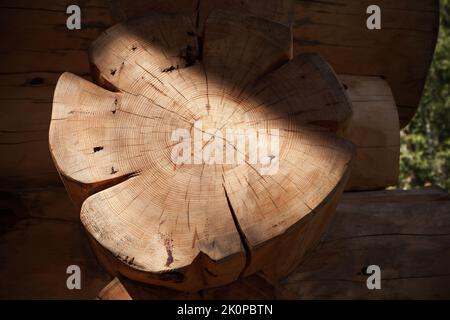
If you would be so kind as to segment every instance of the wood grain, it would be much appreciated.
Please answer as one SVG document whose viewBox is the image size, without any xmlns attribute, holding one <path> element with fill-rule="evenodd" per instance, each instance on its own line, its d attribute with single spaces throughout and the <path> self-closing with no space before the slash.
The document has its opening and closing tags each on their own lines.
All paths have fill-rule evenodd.
<svg viewBox="0 0 450 320">
<path fill-rule="evenodd" d="M 89 55 L 96 81 L 102 88 L 70 73 L 63 73 L 55 90 L 50 136 L 50 149 L 56 165 L 72 198 L 82 204 L 81 219 L 91 237 L 100 256 L 114 256 L 104 260 L 112 269 L 134 280 L 189 291 L 224 285 L 244 276 L 261 271 L 270 279 L 277 279 L 292 270 L 320 237 L 333 213 L 348 177 L 353 150 L 352 144 L 334 134 L 351 117 L 351 106 L 345 90 L 329 65 L 317 55 L 302 55 L 290 60 L 291 32 L 289 27 L 257 17 L 218 10 L 210 13 L 204 24 L 201 47 L 192 32 L 191 20 L 183 15 L 150 15 L 110 27 L 93 45 Z M 181 129 L 191 132 L 216 132 L 198 147 L 203 154 L 207 145 L 219 139 L 221 152 L 229 145 L 243 155 L 245 161 L 206 163 L 202 160 L 180 164 L 173 160 L 173 131 Z M 244 133 L 251 129 L 261 136 L 277 136 L 280 151 L 271 150 L 271 161 L 278 164 L 273 173 L 265 175 L 263 162 L 253 163 L 251 145 L 240 151 L 237 137 L 229 137 L 216 130 Z M 288 244 L 301 246 L 297 251 L 280 250 Z M 201 130 L 195 126 L 200 120 L 204 124 Z"/>
<path fill-rule="evenodd" d="M 375 3 L 371 0 L 321 1 L 298 0 L 295 7 L 294 36 L 294 54 L 313 52 L 321 54 L 333 67 L 337 73 L 364 76 L 383 76 L 390 85 L 398 108 L 400 127 L 404 127 L 412 118 L 419 104 L 430 64 L 433 56 L 439 25 L 439 0 L 407 0 L 395 1 L 383 0 L 375 2 L 381 8 L 382 30 L 370 30 L 366 29 L 367 7 Z"/>
</svg>

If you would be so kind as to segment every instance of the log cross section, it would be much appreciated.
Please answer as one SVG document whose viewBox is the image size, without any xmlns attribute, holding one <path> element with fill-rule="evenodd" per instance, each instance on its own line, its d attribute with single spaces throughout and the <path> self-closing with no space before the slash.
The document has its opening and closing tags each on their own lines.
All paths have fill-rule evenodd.
<svg viewBox="0 0 450 320">
<path fill-rule="evenodd" d="M 67 72 L 59 78 L 55 91 L 50 132 L 50 150 L 57 168 L 71 197 L 81 208 L 80 217 L 99 259 L 112 274 L 120 274 L 137 281 L 188 291 L 220 286 L 260 271 L 269 279 L 277 279 L 293 270 L 318 241 L 333 214 L 349 174 L 354 145 L 339 136 L 352 113 L 348 96 L 330 66 L 319 55 L 309 54 L 292 58 L 292 34 L 289 26 L 249 14 L 217 10 L 210 13 L 200 29 L 189 15 L 165 14 L 150 15 L 119 24 L 109 29 L 93 43 L 89 54 L 95 84 Z M 263 136 L 278 143 L 279 150 L 255 164 L 247 139 L 244 148 L 224 134 L 228 131 L 235 133 L 255 133 L 259 147 Z M 209 135 L 207 139 L 191 146 L 191 154 L 182 154 L 193 161 L 174 161 L 174 132 Z M 218 145 L 213 155 L 235 149 L 231 162 L 210 162 L 197 158 Z M 265 174 L 263 169 L 273 162 L 277 163 L 276 170 Z"/>
</svg>

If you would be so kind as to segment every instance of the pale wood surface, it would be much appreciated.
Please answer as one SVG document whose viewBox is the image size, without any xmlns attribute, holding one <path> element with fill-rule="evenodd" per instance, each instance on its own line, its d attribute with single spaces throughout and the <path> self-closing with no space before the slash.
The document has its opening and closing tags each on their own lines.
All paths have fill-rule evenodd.
<svg viewBox="0 0 450 320">
<path fill-rule="evenodd" d="M 111 91 L 101 88 L 70 73 L 63 73 L 56 86 L 50 134 L 50 148 L 57 167 L 73 199 L 82 203 L 81 219 L 92 238 L 99 255 L 114 256 L 104 260 L 114 269 L 134 280 L 190 291 L 227 284 L 240 277 L 263 271 L 268 278 L 277 279 L 292 270 L 316 243 L 330 220 L 346 182 L 353 149 L 352 144 L 334 134 L 351 117 L 351 107 L 345 90 L 328 64 L 317 55 L 301 55 L 289 61 L 292 40 L 290 28 L 271 21 L 233 12 L 218 10 L 210 13 L 204 23 L 201 46 L 189 32 L 192 28 L 190 19 L 182 15 L 150 15 L 115 26 L 94 42 L 89 55 L 98 83 Z M 245 149 L 246 163 L 223 165 L 175 165 L 171 158 L 173 143 L 169 138 L 175 129 L 192 130 L 196 121 L 204 121 L 204 129 L 261 130 L 271 135 L 272 129 L 279 130 L 280 152 L 276 157 L 280 168 L 272 175 L 261 176 L 261 163 L 249 164 L 249 149 Z M 287 244 L 300 246 L 296 251 L 282 250 Z M 224 140 L 235 148 L 236 141 Z"/>
<path fill-rule="evenodd" d="M 387 82 L 379 77 L 340 75 L 339 79 L 343 84 L 352 102 L 353 114 L 344 131 L 343 136 L 353 142 L 356 147 L 356 155 L 352 167 L 352 171 L 348 182 L 345 190 L 370 190 L 383 189 L 390 186 L 397 185 L 399 172 L 400 140 L 400 133 L 397 109 L 391 90 Z"/>
</svg>

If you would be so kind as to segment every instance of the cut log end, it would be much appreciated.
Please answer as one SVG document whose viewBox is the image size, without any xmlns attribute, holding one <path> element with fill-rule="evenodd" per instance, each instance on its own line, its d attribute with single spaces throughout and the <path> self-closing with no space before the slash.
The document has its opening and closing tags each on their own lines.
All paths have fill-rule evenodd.
<svg viewBox="0 0 450 320">
<path fill-rule="evenodd" d="M 356 147 L 356 153 L 346 190 L 373 190 L 382 189 L 397 184 L 399 172 L 400 138 L 399 118 L 393 95 L 387 81 L 378 77 L 362 76 L 340 75 L 339 78 L 345 87 L 352 102 L 353 112 L 352 118 L 344 129 L 343 136 L 353 142 Z"/>
<path fill-rule="evenodd" d="M 81 220 L 91 238 L 95 250 L 109 271 L 139 281 L 186 291 L 192 291 L 227 284 L 241 277 L 261 271 L 270 279 L 276 279 L 293 269 L 317 242 L 331 217 L 346 182 L 353 153 L 353 145 L 337 135 L 351 115 L 351 104 L 344 89 L 329 65 L 317 55 L 304 55 L 289 61 L 291 45 L 290 28 L 267 20 L 218 10 L 204 22 L 203 45 L 192 39 L 189 19 L 171 15 L 150 16 L 114 26 L 94 43 L 90 56 L 102 88 L 71 74 L 62 74 L 55 91 L 50 136 L 50 147 L 54 160 L 68 191 L 81 207 Z M 295 245 L 296 250 L 285 250 Z"/>
</svg>

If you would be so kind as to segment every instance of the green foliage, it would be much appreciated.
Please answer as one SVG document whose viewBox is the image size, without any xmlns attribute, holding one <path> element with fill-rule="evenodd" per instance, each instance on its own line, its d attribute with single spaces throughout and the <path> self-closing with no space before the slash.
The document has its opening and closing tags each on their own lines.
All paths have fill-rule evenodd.
<svg viewBox="0 0 450 320">
<path fill-rule="evenodd" d="M 450 191 L 450 68 L 450 0 L 441 0 L 441 9 L 440 30 L 436 50 L 420 106 L 417 113 L 411 123 L 401 132 L 400 180 L 399 187 L 404 189 L 427 186 L 434 183 Z"/>
</svg>

